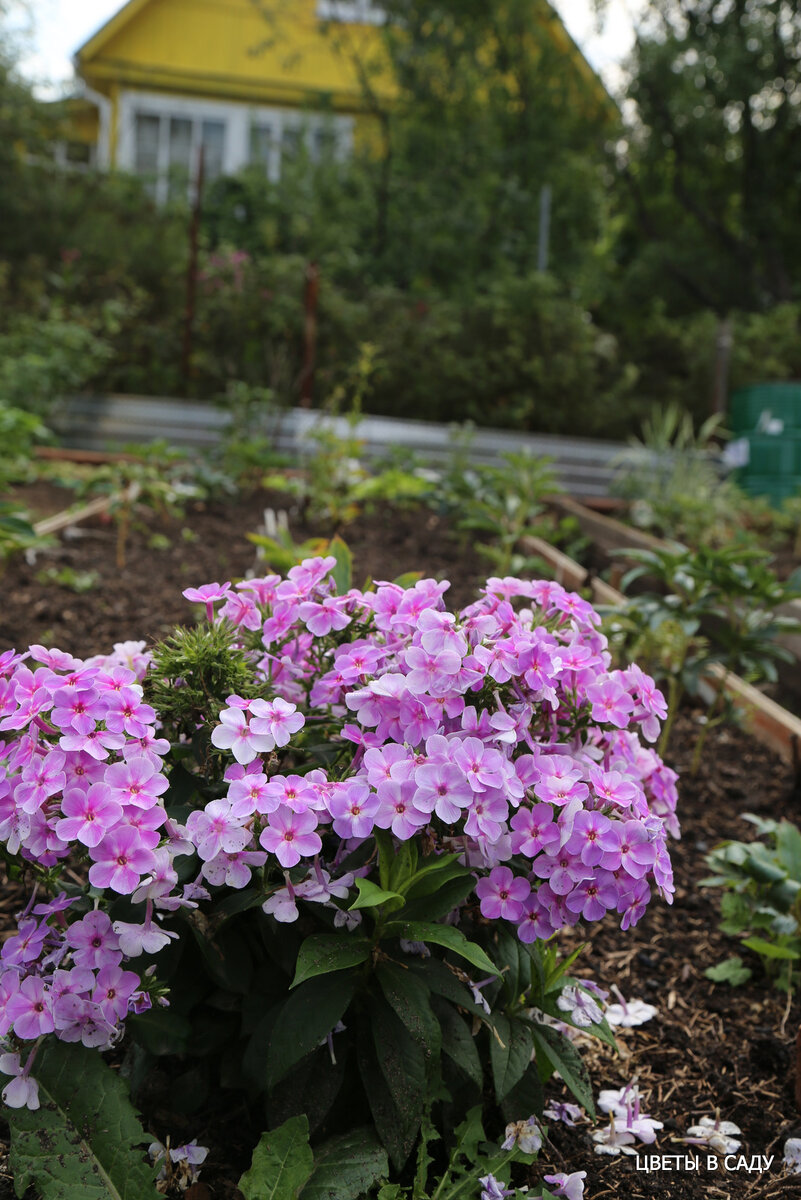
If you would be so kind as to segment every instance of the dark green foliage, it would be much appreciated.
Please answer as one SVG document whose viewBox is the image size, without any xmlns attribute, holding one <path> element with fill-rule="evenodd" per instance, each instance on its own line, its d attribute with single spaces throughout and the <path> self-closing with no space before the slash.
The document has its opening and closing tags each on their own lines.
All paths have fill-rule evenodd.
<svg viewBox="0 0 801 1200">
<path fill-rule="evenodd" d="M 224 623 L 209 624 L 205 622 L 194 628 L 179 628 L 164 641 L 157 644 L 153 652 L 153 659 L 146 682 L 146 697 L 159 713 L 167 736 L 174 740 L 195 735 L 200 725 L 213 726 L 228 697 L 233 694 L 250 699 L 259 692 L 255 682 L 255 671 L 245 652 L 234 644 L 236 629 Z"/>
<path fill-rule="evenodd" d="M 741 944 L 759 956 L 766 975 L 778 987 L 788 991 L 794 981 L 795 965 L 801 957 L 801 831 L 788 820 L 778 822 L 749 814 L 742 815 L 756 827 L 761 840 L 750 842 L 727 841 L 717 845 L 705 860 L 714 874 L 702 881 L 702 886 L 722 887 L 720 929 L 726 934 L 740 938 Z M 753 973 L 739 955 L 706 970 L 706 975 L 715 982 L 727 982 L 735 986 L 747 981 Z"/>
<path fill-rule="evenodd" d="M 22 1197 L 29 1185 L 44 1200 L 157 1200 L 154 1169 L 145 1165 L 142 1145 L 147 1139 L 128 1098 L 127 1088 L 117 1072 L 111 1070 L 96 1051 L 51 1040 L 37 1054 L 35 1071 L 41 1106 L 37 1111 L 4 1109 L 13 1134 L 9 1159 L 17 1196 Z"/>
</svg>

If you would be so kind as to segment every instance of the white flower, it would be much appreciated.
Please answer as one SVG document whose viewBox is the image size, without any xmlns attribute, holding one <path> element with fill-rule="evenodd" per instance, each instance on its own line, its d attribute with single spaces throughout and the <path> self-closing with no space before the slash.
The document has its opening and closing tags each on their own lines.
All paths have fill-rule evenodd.
<svg viewBox="0 0 801 1200">
<path fill-rule="evenodd" d="M 717 1118 L 703 1117 L 698 1124 L 688 1128 L 686 1136 L 683 1140 L 688 1144 L 704 1146 L 712 1149 L 723 1155 L 732 1154 L 740 1148 L 741 1142 L 730 1135 L 742 1134 L 740 1128 L 732 1122 L 721 1121 L 718 1114 Z"/>
<path fill-rule="evenodd" d="M 634 999 L 617 1004 L 612 1004 L 607 1007 L 605 1013 L 607 1022 L 613 1026 L 632 1027 L 642 1025 L 657 1015 L 658 1011 L 656 1007 L 638 999 Z"/>
<path fill-rule="evenodd" d="M 507 1125 L 505 1131 L 506 1136 L 501 1148 L 505 1150 L 511 1150 L 516 1143 L 522 1153 L 531 1154 L 536 1154 L 542 1146 L 542 1133 L 535 1118 L 531 1116 L 525 1121 L 514 1122 Z"/>
<path fill-rule="evenodd" d="M 600 1154 L 606 1154 L 616 1156 L 622 1153 L 628 1155 L 634 1155 L 637 1151 L 632 1147 L 636 1139 L 633 1133 L 616 1127 L 614 1115 L 610 1115 L 610 1125 L 593 1132 L 592 1137 L 595 1144 L 595 1153 Z"/>
<path fill-rule="evenodd" d="M 783 1163 L 787 1167 L 795 1174 L 801 1174 L 801 1138 L 790 1138 L 785 1141 Z"/>
</svg>

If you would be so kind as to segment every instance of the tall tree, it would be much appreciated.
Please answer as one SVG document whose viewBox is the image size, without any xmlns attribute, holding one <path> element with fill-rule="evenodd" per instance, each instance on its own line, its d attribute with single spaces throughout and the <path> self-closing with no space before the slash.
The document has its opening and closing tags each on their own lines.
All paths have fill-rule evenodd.
<svg viewBox="0 0 801 1200">
<path fill-rule="evenodd" d="M 800 0 L 649 0 L 637 34 L 628 95 L 635 114 L 627 149 L 621 158 L 621 170 L 628 194 L 632 223 L 622 245 L 634 300 L 659 290 L 675 310 L 705 306 L 722 314 L 732 309 L 759 310 L 801 296 L 801 9 Z"/>
</svg>

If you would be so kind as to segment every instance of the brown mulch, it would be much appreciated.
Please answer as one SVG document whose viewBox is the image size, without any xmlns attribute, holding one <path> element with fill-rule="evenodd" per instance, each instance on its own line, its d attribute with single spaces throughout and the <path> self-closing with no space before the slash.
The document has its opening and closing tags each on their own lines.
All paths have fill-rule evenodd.
<svg viewBox="0 0 801 1200">
<path fill-rule="evenodd" d="M 696 886 L 707 872 L 703 854 L 724 837 L 751 837 L 751 827 L 739 817 L 744 810 L 801 821 L 801 795 L 795 775 L 743 732 L 729 727 L 713 730 L 697 777 L 690 777 L 689 765 L 696 728 L 690 713 L 679 721 L 669 761 L 681 772 L 680 807 L 683 835 L 673 852 L 677 892 L 672 908 L 655 899 L 639 927 L 623 934 L 612 920 L 591 927 L 579 971 L 659 1006 L 656 1020 L 620 1034 L 621 1056 L 593 1043 L 587 1052 L 594 1088 L 617 1087 L 637 1075 L 648 1112 L 666 1125 L 656 1144 L 642 1149 L 647 1154 L 684 1154 L 685 1148 L 673 1141 L 702 1116 L 720 1115 L 741 1126 L 744 1155 L 777 1155 L 769 1172 L 762 1176 L 741 1171 L 638 1171 L 635 1159 L 598 1157 L 593 1151 L 589 1125 L 552 1128 L 553 1150 L 542 1153 L 537 1179 L 548 1169 L 587 1172 L 586 1200 L 702 1200 L 773 1200 L 801 1195 L 801 1177 L 787 1179 L 779 1169 L 785 1138 L 801 1134 L 801 1119 L 793 1099 L 794 1042 L 801 1018 L 801 1007 L 762 981 L 758 961 L 742 951 L 755 975 L 748 985 L 737 989 L 705 979 L 704 969 L 741 950 L 717 931 L 717 896 Z M 214 580 L 240 577 L 255 566 L 255 552 L 244 534 L 260 525 L 265 504 L 287 503 L 259 493 L 233 504 L 192 507 L 183 520 L 163 522 L 151 517 L 130 535 L 125 570 L 115 568 L 115 527 L 97 521 L 32 567 L 21 560 L 8 564 L 2 579 L 0 649 L 44 640 L 85 656 L 124 639 L 158 638 L 177 622 L 192 620 L 193 612 L 180 595 L 182 588 Z M 392 578 L 412 569 L 452 579 L 450 601 L 456 606 L 469 602 L 487 572 L 485 561 L 453 537 L 444 518 L 426 512 L 385 509 L 378 515 L 362 518 L 344 532 L 355 558 L 354 580 Z M 236 1128 L 242 1117 L 231 1113 L 231 1129 L 196 1127 L 188 1133 L 213 1148 L 202 1177 L 215 1197 L 233 1198 L 240 1167 Z M 42 565 L 70 566 L 74 571 L 98 571 L 98 585 L 82 596 L 35 580 Z M 8 892 L 0 896 L 0 926 L 7 921 L 18 900 Z M 149 542 L 155 532 L 169 538 L 170 550 L 153 550 Z M 294 520 L 291 530 L 297 541 L 317 532 Z M 566 949 L 580 941 L 574 931 L 559 939 Z M 0 1153 L 0 1197 L 5 1194 Z"/>
<path fill-rule="evenodd" d="M 669 761 L 680 773 L 681 841 L 672 848 L 677 893 L 672 907 L 655 899 L 638 927 L 624 934 L 610 919 L 592 927 L 579 965 L 606 987 L 615 982 L 627 998 L 640 998 L 659 1007 L 659 1015 L 646 1025 L 619 1032 L 621 1057 L 597 1043 L 588 1053 L 594 1088 L 619 1087 L 637 1075 L 648 1113 L 665 1124 L 655 1145 L 641 1148 L 641 1154 L 676 1155 L 693 1151 L 674 1141 L 702 1117 L 716 1115 L 740 1125 L 742 1146 L 736 1155 L 777 1155 L 769 1172 L 706 1171 L 704 1150 L 701 1171 L 638 1171 L 635 1158 L 598 1156 L 592 1148 L 589 1125 L 570 1130 L 556 1125 L 551 1135 L 567 1166 L 552 1158 L 556 1170 L 587 1170 L 587 1200 L 609 1197 L 631 1199 L 695 1200 L 699 1198 L 769 1200 L 801 1194 L 796 1180 L 785 1177 L 780 1167 L 785 1138 L 801 1134 L 801 1117 L 794 1104 L 794 1042 L 801 1018 L 801 1006 L 765 982 L 757 958 L 717 931 L 717 893 L 696 886 L 709 872 L 703 855 L 723 838 L 751 839 L 754 828 L 740 817 L 744 811 L 801 823 L 801 791 L 793 772 L 742 731 L 730 728 L 714 730 L 696 778 L 688 772 L 697 727 L 688 713 L 679 721 Z M 738 952 L 754 971 L 750 984 L 736 988 L 706 980 L 705 969 Z M 566 948 L 580 942 L 575 931 L 559 940 Z"/>
</svg>

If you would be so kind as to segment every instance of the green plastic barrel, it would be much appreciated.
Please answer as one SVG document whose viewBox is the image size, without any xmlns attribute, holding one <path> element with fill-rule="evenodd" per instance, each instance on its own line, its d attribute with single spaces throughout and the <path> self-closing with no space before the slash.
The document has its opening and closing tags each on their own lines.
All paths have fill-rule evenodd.
<svg viewBox="0 0 801 1200">
<path fill-rule="evenodd" d="M 731 394 L 729 423 L 735 437 L 745 438 L 749 445 L 749 463 L 736 472 L 737 483 L 750 495 L 765 497 L 778 506 L 785 498 L 801 493 L 801 383 L 769 383 L 739 389 Z"/>
</svg>

